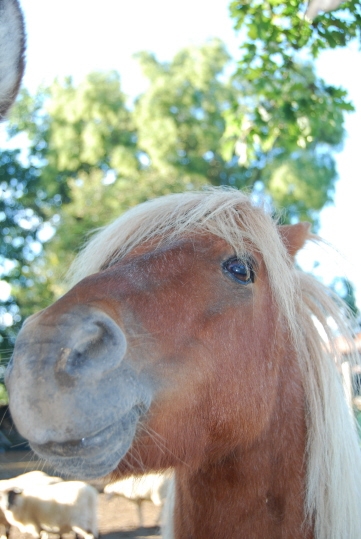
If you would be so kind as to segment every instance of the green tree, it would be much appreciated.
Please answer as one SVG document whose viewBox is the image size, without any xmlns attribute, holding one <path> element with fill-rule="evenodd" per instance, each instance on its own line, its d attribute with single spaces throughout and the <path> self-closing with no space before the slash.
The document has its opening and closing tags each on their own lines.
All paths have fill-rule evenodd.
<svg viewBox="0 0 361 539">
<path fill-rule="evenodd" d="M 235 26 L 242 36 L 241 57 L 235 77 L 242 89 L 243 99 L 234 103 L 227 122 L 231 152 L 235 140 L 239 144 L 241 161 L 251 186 L 257 185 L 265 192 L 271 195 L 276 208 L 286 208 L 285 220 L 311 219 L 316 220 L 319 210 L 333 198 L 336 175 L 332 151 L 341 145 L 343 137 L 343 112 L 354 110 L 344 90 L 327 84 L 315 74 L 312 62 L 322 50 L 346 45 L 353 39 L 360 36 L 361 22 L 360 4 L 358 0 L 343 3 L 338 10 L 319 16 L 311 23 L 304 18 L 307 3 L 296 0 L 287 3 L 280 0 L 258 1 L 232 0 L 230 10 Z"/>
<path fill-rule="evenodd" d="M 334 280 L 331 286 L 336 293 L 341 297 L 348 307 L 352 316 L 357 317 L 359 314 L 359 310 L 356 304 L 356 300 L 354 287 L 352 283 L 346 278 L 342 277 L 338 277 L 334 279 Z"/>
<path fill-rule="evenodd" d="M 120 87 L 120 76 L 116 73 L 91 73 L 77 86 L 71 78 L 55 82 L 48 88 L 41 88 L 35 96 L 24 91 L 13 111 L 8 134 L 26 133 L 29 140 L 27 164 L 16 155 L 3 153 L 0 170 L 4 204 L 0 214 L 7 217 L 3 227 L 2 278 L 12 284 L 12 295 L 2 309 L 13 316 L 15 322 L 49 303 L 62 292 L 62 280 L 76 250 L 83 242 L 87 232 L 108 222 L 132 205 L 166 193 L 200 187 L 207 184 L 246 187 L 256 196 L 260 193 L 268 195 L 276 208 L 285 208 L 285 220 L 304 218 L 317 222 L 318 211 L 332 199 L 336 173 L 331 151 L 341 145 L 343 134 L 343 113 L 351 108 L 344 91 L 328 86 L 317 78 L 310 63 L 303 64 L 281 32 L 291 26 L 295 5 L 270 2 L 271 9 L 255 1 L 246 4 L 232 3 L 232 13 L 239 27 L 247 32 L 242 59 L 236 69 L 220 40 L 213 40 L 201 47 L 182 50 L 171 61 L 161 63 L 151 54 L 143 52 L 138 55 L 140 65 L 149 82 L 147 90 L 130 107 Z M 282 13 L 282 22 L 268 35 L 263 17 L 274 10 Z M 16 327 L 2 329 L 4 346 L 10 347 Z M 43 229 L 57 231 L 52 238 L 44 243 Z M 260 30 L 254 34 L 254 23 Z"/>
<path fill-rule="evenodd" d="M 34 97 L 25 90 L 12 112 L 12 118 L 8 129 L 10 136 L 26 133 L 29 143 L 27 159 L 17 151 L 5 151 L 0 154 L 0 181 L 1 185 L 0 214 L 2 240 L 0 250 L 0 278 L 11 284 L 11 296 L 0 305 L 0 347 L 2 360 L 7 358 L 20 324 L 25 317 L 49 304 L 64 291 L 63 280 L 76 248 L 81 244 L 87 231 L 102 224 L 115 213 L 117 203 L 111 186 L 107 187 L 106 179 L 113 173 L 113 165 L 117 162 L 119 175 L 127 175 L 128 180 L 134 179 L 138 165 L 136 157 L 136 147 L 131 116 L 125 104 L 125 97 L 120 90 L 119 74 L 113 73 L 92 73 L 79 86 L 75 86 L 70 78 L 62 82 L 57 81 L 49 88 L 41 88 Z M 51 237 L 51 230 L 58 230 L 48 247 L 44 241 L 44 228 Z"/>
<path fill-rule="evenodd" d="M 32 272 L 31 267 L 42 248 L 38 235 L 42 228 L 44 219 L 43 201 L 45 195 L 40 186 L 38 170 L 32 165 L 24 166 L 21 161 L 19 150 L 8 150 L 0 153 L 0 215 L 1 231 L 0 254 L 0 279 L 11 284 L 12 291 L 11 296 L 0 304 L 0 350 L 10 350 L 19 324 L 24 315 L 30 314 L 31 302 L 22 302 L 22 295 L 20 291 L 26 289 L 32 290 L 35 285 L 31 276 Z"/>
<path fill-rule="evenodd" d="M 209 183 L 216 185 L 232 183 L 240 170 L 237 164 L 223 157 L 222 139 L 226 125 L 224 114 L 239 93 L 224 74 L 230 58 L 223 44 L 218 40 L 214 40 L 199 48 L 190 47 L 179 52 L 171 62 L 159 63 L 152 54 L 144 52 L 137 55 L 144 74 L 149 80 L 148 90 L 137 100 L 134 115 L 138 131 L 138 144 L 144 153 L 148 163 L 148 169 L 163 177 L 167 175 L 186 177 L 191 186 L 198 183 Z"/>
</svg>

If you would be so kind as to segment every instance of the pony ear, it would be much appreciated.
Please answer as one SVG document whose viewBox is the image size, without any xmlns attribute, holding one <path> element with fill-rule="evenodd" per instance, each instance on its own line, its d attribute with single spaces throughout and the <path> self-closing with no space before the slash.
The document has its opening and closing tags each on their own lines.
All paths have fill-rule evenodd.
<svg viewBox="0 0 361 539">
<path fill-rule="evenodd" d="M 307 239 L 309 239 L 311 236 L 310 232 L 311 224 L 307 222 L 301 222 L 294 225 L 281 225 L 277 227 L 281 236 L 283 242 L 287 249 L 287 250 L 291 257 L 294 257 L 299 250 L 303 247 Z"/>
</svg>

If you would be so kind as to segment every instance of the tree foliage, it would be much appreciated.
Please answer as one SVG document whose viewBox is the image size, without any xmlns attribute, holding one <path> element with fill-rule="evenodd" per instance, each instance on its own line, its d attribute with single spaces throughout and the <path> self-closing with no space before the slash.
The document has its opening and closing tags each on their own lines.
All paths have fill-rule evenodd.
<svg viewBox="0 0 361 539">
<path fill-rule="evenodd" d="M 304 15 L 300 10 L 307 7 L 298 0 L 285 3 L 279 0 L 245 2 L 233 0 L 229 8 L 237 29 L 241 30 L 244 38 L 241 48 L 242 54 L 235 77 L 242 89 L 242 96 L 249 96 L 245 108 L 243 99 L 234 103 L 229 115 L 228 133 L 232 142 L 237 140 L 241 151 L 241 159 L 253 183 L 261 177 L 265 191 L 272 195 L 275 206 L 287 208 L 288 219 L 316 218 L 316 213 L 297 203 L 307 200 L 307 193 L 313 191 L 311 208 L 318 211 L 333 198 L 336 174 L 331 151 L 341 145 L 343 137 L 343 114 L 354 109 L 344 89 L 327 84 L 315 74 L 312 61 L 323 49 L 347 44 L 351 39 L 360 34 L 360 2 L 351 2 L 342 5 L 342 9 L 320 16 L 311 24 L 305 20 Z"/>
<path fill-rule="evenodd" d="M 282 208 L 284 221 L 309 220 L 317 224 L 318 213 L 333 197 L 336 174 L 332 151 L 340 147 L 343 137 L 343 114 L 353 109 L 343 89 L 328 85 L 317 77 L 310 60 L 322 49 L 346 44 L 360 32 L 359 2 L 346 2 L 342 10 L 318 18 L 310 25 L 299 13 L 300 1 L 283 2 L 275 0 L 266 2 L 231 2 L 231 14 L 243 37 L 242 56 L 236 65 L 218 39 L 198 48 L 190 47 L 179 52 L 170 62 L 159 62 L 152 53 L 141 52 L 137 56 L 141 68 L 148 81 L 148 89 L 131 104 L 121 90 L 119 73 L 90 73 L 79 85 L 70 78 L 39 89 L 35 96 L 24 90 L 13 111 L 8 130 L 10 137 L 25 132 L 29 142 L 27 159 L 17 151 L 3 151 L 0 157 L 2 241 L 0 255 L 1 278 L 12 284 L 12 295 L 1 307 L 0 322 L 5 320 L 4 313 L 12 316 L 14 326 L 0 328 L 3 348 L 10 347 L 18 324 L 23 317 L 51 302 L 61 293 L 65 271 L 88 231 L 105 224 L 131 206 L 152 197 L 211 184 L 247 188 L 254 196 L 267 195 L 275 210 Z"/>
<path fill-rule="evenodd" d="M 360 314 L 359 310 L 356 304 L 355 292 L 353 284 L 345 277 L 338 277 L 334 279 L 334 280 L 331 286 L 334 291 L 339 295 L 348 307 L 350 316 L 356 317 Z"/>
<path fill-rule="evenodd" d="M 330 49 L 347 46 L 354 38 L 361 40 L 361 6 L 359 0 L 353 0 L 340 3 L 339 7 L 327 13 L 321 14 L 312 21 L 308 21 L 305 16 L 307 2 L 299 0 L 292 0 L 285 2 L 281 0 L 269 0 L 265 2 L 261 0 L 232 0 L 230 4 L 230 12 L 236 29 L 245 32 L 246 37 L 241 45 L 248 55 L 252 55 L 252 59 L 256 64 L 259 60 L 266 65 L 272 65 L 276 62 L 287 66 L 293 59 L 294 53 L 303 50 L 316 58 L 322 50 Z M 250 61 L 251 57 L 246 60 Z"/>
</svg>

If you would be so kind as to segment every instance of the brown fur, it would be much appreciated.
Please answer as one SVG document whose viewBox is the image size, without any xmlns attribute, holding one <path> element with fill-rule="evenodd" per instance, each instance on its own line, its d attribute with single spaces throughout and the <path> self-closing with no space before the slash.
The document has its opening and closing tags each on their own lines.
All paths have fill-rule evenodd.
<svg viewBox="0 0 361 539">
<path fill-rule="evenodd" d="M 114 476 L 175 467 L 177 480 L 177 500 L 175 516 L 175 538 L 182 538 L 283 537 L 303 538 L 307 536 L 303 526 L 305 518 L 303 502 L 306 485 L 304 460 L 306 437 L 304 394 L 296 355 L 287 344 L 286 325 L 275 308 L 262 258 L 254 253 L 258 263 L 257 278 L 253 292 L 223 275 L 219 268 L 222 261 L 232 256 L 232 251 L 224 240 L 203 234 L 149 254 L 144 247 L 100 273 L 84 280 L 55 306 L 57 315 L 70 307 L 74 297 L 80 302 L 90 302 L 107 312 L 123 329 L 127 337 L 132 335 L 135 315 L 137 345 L 132 359 L 139 369 L 148 369 L 154 378 L 161 381 L 162 388 L 139 432 L 131 450 L 119 465 L 119 471 Z M 238 352 L 233 346 L 242 339 L 242 349 Z M 142 344 L 137 332 L 147 336 Z M 148 364 L 141 363 L 145 355 Z M 114 291 L 109 299 L 108 290 Z"/>
</svg>

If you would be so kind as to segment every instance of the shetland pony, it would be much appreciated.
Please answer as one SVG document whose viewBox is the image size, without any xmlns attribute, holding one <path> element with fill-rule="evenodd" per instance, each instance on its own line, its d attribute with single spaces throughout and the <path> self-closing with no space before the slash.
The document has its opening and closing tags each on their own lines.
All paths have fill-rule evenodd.
<svg viewBox="0 0 361 539">
<path fill-rule="evenodd" d="M 308 225 L 278 226 L 269 214 L 237 190 L 211 189 L 207 191 L 171 195 L 136 206 L 93 237 L 72 266 L 72 288 L 53 305 L 29 318 L 20 331 L 7 375 L 11 414 L 21 434 L 27 438 L 36 453 L 64 472 L 87 479 L 111 473 L 113 480 L 132 474 L 173 469 L 175 478 L 170 526 L 166 537 L 205 539 L 361 539 L 361 458 L 356 429 L 344 396 L 337 365 L 340 360 L 329 322 L 331 318 L 345 337 L 351 339 L 343 306 L 318 282 L 294 267 L 294 256 L 311 236 Z"/>
</svg>

